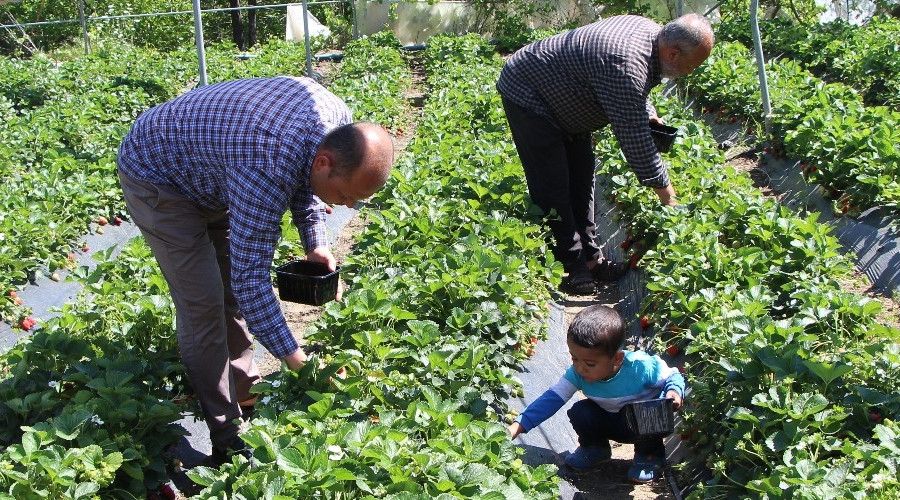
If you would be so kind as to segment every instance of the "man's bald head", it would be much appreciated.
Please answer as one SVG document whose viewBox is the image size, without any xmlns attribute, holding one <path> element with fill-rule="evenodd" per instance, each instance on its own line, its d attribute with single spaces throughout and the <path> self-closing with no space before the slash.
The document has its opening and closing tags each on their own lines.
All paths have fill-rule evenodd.
<svg viewBox="0 0 900 500">
<path fill-rule="evenodd" d="M 394 160 L 394 145 L 391 137 L 385 129 L 377 124 L 366 122 L 359 122 L 338 127 L 327 134 L 320 145 L 313 162 L 310 183 L 314 193 L 327 203 L 351 206 L 358 201 L 368 198 L 383 187 L 389 177 Z"/>
<path fill-rule="evenodd" d="M 663 76 L 673 78 L 687 75 L 699 66 L 710 54 L 714 44 L 714 33 L 708 20 L 703 16 L 694 13 L 684 15 L 670 22 L 664 26 L 658 36 L 658 42 Z"/>
<path fill-rule="evenodd" d="M 368 122 L 357 122 L 338 127 L 328 133 L 321 143 L 319 151 L 328 154 L 331 158 L 331 175 L 345 176 L 353 176 L 359 168 L 366 170 L 366 176 L 376 180 L 380 177 L 382 185 L 386 180 L 394 161 L 394 151 L 393 142 L 388 132 L 382 127 L 376 124 Z"/>
</svg>

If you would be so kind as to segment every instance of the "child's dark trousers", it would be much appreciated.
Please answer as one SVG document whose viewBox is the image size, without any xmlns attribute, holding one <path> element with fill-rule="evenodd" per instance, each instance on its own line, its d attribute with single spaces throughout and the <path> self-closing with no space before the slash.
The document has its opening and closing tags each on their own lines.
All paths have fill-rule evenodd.
<svg viewBox="0 0 900 500">
<path fill-rule="evenodd" d="M 627 428 L 623 412 L 608 412 L 589 399 L 585 399 L 574 404 L 568 412 L 569 419 L 578 437 L 580 446 L 586 446 L 609 447 L 609 439 L 622 443 L 633 443 L 636 455 L 650 455 L 660 457 L 665 457 L 665 449 L 662 438 L 639 438 Z"/>
</svg>

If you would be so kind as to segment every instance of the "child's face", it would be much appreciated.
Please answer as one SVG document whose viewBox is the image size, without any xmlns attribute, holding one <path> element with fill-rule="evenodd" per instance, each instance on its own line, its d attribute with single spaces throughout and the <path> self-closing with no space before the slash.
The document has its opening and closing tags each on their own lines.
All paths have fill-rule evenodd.
<svg viewBox="0 0 900 500">
<path fill-rule="evenodd" d="M 597 349 L 583 347 L 569 340 L 567 342 L 575 371 L 587 382 L 594 382 L 612 377 L 618 370 L 621 364 L 624 354 L 621 350 L 613 356 L 609 356 L 601 352 Z"/>
</svg>

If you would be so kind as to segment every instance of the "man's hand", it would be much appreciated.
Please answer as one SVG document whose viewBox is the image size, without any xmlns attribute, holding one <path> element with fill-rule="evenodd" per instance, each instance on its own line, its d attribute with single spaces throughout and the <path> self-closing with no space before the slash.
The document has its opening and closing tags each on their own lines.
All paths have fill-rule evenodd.
<svg viewBox="0 0 900 500">
<path fill-rule="evenodd" d="M 334 271 L 336 268 L 336 260 L 332 253 L 328 247 L 322 246 L 323 247 L 318 247 L 309 252 L 306 256 L 307 260 L 324 264 L 328 267 L 329 271 Z"/>
<path fill-rule="evenodd" d="M 308 358 L 302 348 L 299 348 L 291 354 L 290 354 L 282 358 L 282 361 L 284 361 L 290 370 L 298 370 L 306 363 Z"/>
<path fill-rule="evenodd" d="M 681 395 L 677 391 L 673 390 L 669 390 L 665 395 L 667 399 L 673 400 L 673 410 L 679 410 L 683 403 Z"/>
<path fill-rule="evenodd" d="M 662 203 L 662 204 L 670 206 L 675 206 L 678 204 L 675 191 L 671 184 L 663 188 L 654 188 L 654 190 Z"/>
<path fill-rule="evenodd" d="M 510 435 L 511 439 L 515 439 L 518 435 L 522 433 L 524 429 L 519 422 L 514 422 L 509 425 L 507 429 Z"/>
<path fill-rule="evenodd" d="M 657 116 L 651 116 L 650 115 L 649 120 L 650 123 L 654 123 L 658 125 L 663 125 L 665 124 L 664 120 Z"/>
<path fill-rule="evenodd" d="M 322 263 L 326 265 L 330 271 L 334 271 L 336 268 L 336 260 L 332 253 L 328 247 L 317 247 L 306 255 L 307 260 Z M 341 300 L 344 287 L 343 282 L 339 281 L 337 290 L 335 300 L 339 301 Z"/>
</svg>

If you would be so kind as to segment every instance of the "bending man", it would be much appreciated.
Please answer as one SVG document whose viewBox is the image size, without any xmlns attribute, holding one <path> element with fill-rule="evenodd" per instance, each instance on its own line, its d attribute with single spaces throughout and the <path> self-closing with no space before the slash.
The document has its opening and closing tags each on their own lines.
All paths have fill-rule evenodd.
<svg viewBox="0 0 900 500">
<path fill-rule="evenodd" d="M 366 123 L 352 124 L 350 111 L 341 100 L 309 78 L 282 77 L 238 80 L 199 88 L 142 113 L 119 148 L 118 173 L 129 213 L 147 241 L 169 285 L 176 309 L 176 328 L 180 354 L 209 426 L 213 448 L 212 465 L 222 463 L 228 450 L 241 448 L 236 420 L 251 409 L 250 387 L 261 377 L 253 361 L 250 332 L 276 357 L 293 369 L 299 368 L 307 358 L 289 329 L 272 288 L 270 269 L 283 215 L 290 208 L 309 260 L 323 263 L 333 270 L 336 264 L 326 238 L 324 219 L 330 208 L 325 203 L 351 206 L 375 193 L 386 183 L 394 159 L 392 139 L 382 127 Z"/>
<path fill-rule="evenodd" d="M 549 223 L 555 240 L 554 255 L 563 263 L 567 274 L 561 288 L 568 293 L 588 294 L 594 291 L 595 282 L 616 280 L 624 274 L 626 265 L 605 260 L 595 240 L 594 205 L 594 180 L 595 162 L 590 133 L 611 124 L 625 157 L 642 185 L 653 188 L 663 204 L 676 205 L 676 194 L 651 136 L 650 121 L 661 122 L 647 98 L 651 89 L 665 79 L 688 75 L 707 58 L 713 46 L 713 33 L 708 21 L 702 15 L 688 14 L 661 27 L 650 19 L 637 16 L 616 16 L 530 44 L 517 51 L 505 65 L 497 84 L 516 147 L 525 171 L 529 191 L 533 200 L 545 213 L 556 212 L 556 218 Z"/>
</svg>

